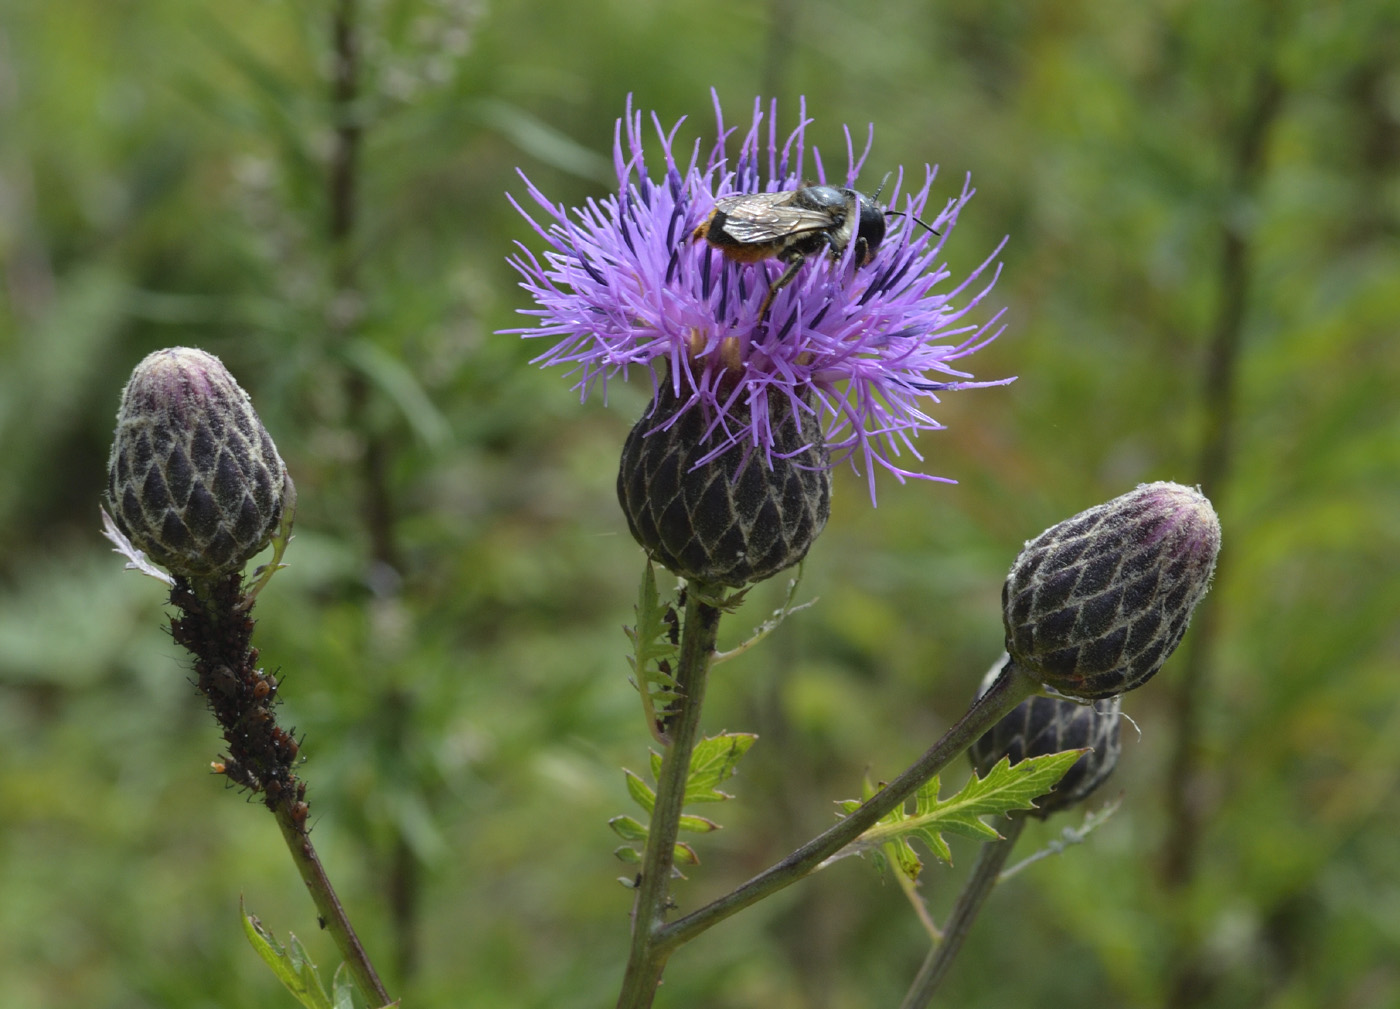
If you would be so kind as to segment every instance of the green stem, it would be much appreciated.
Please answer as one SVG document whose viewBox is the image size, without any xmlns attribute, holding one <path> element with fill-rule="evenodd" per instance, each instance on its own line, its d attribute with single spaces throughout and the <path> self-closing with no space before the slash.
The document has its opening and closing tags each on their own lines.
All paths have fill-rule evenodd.
<svg viewBox="0 0 1400 1009">
<path fill-rule="evenodd" d="M 1040 690 L 1040 684 L 1008 659 L 1000 678 L 932 748 L 879 792 L 832 827 L 729 894 L 688 915 L 658 929 L 653 945 L 662 957 L 724 919 L 810 874 L 827 858 L 837 853 L 906 799 L 965 750 L 1015 706 Z"/>
<path fill-rule="evenodd" d="M 304 818 L 299 824 L 293 815 L 293 803 L 283 801 L 273 812 L 287 847 L 329 933 L 345 960 L 355 982 L 366 996 L 373 996 L 378 1007 L 394 1004 L 377 974 L 328 878 L 305 829 Z"/>
<path fill-rule="evenodd" d="M 658 944 L 656 940 L 664 926 L 676 844 L 693 748 L 698 736 L 707 673 L 712 660 L 721 610 L 707 600 L 712 587 L 689 583 L 676 680 L 680 696 L 667 718 L 666 732 L 670 744 L 664 753 L 633 912 L 632 942 L 617 1009 L 644 1009 L 652 1005 L 671 947 Z"/>
<path fill-rule="evenodd" d="M 943 939 L 931 948 L 899 1009 L 925 1009 L 960 948 L 983 903 L 992 890 L 1009 855 L 1024 827 L 1026 818 L 1024 814 L 1013 813 L 1003 839 L 984 843 L 972 872 L 960 893 L 944 928 Z"/>
</svg>

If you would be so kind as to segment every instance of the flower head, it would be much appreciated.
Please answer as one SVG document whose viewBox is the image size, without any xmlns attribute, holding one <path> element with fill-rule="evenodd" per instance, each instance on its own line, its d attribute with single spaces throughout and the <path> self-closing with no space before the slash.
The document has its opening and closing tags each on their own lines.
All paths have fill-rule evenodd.
<svg viewBox="0 0 1400 1009">
<path fill-rule="evenodd" d="M 135 546 L 178 576 L 211 578 L 237 570 L 271 541 L 295 492 L 285 466 L 245 392 L 217 357 L 197 349 L 178 347 L 153 352 L 138 364 L 124 389 L 109 464 L 107 503 L 118 528 Z"/>
<path fill-rule="evenodd" d="M 1210 587 L 1221 542 L 1220 522 L 1209 500 L 1198 490 L 1169 482 L 1150 483 L 1054 525 L 1026 544 L 1009 572 L 1002 591 L 1006 647 L 1015 663 L 1045 685 L 1080 700 L 1110 697 L 1138 687 L 1155 674 L 1180 643 L 1196 607 Z"/>
<path fill-rule="evenodd" d="M 656 420 L 656 430 L 668 428 L 691 410 L 700 410 L 708 451 L 692 463 L 699 466 L 739 445 L 768 460 L 795 453 L 774 438 L 784 421 L 769 404 L 786 402 L 778 414 L 811 415 L 823 432 L 832 465 L 847 460 L 866 473 L 874 499 L 874 469 L 885 468 L 899 478 L 938 479 L 904 465 L 904 452 L 921 461 L 914 439 L 918 432 L 942 427 L 925 410 L 942 392 L 1012 381 L 975 382 L 954 364 L 995 338 L 1000 313 L 979 326 L 968 315 L 991 289 L 990 258 L 962 282 L 943 288 L 952 276 L 938 257 L 972 191 L 967 186 L 930 219 L 925 214 L 936 170 L 926 167 L 922 184 L 906 192 L 902 171 L 894 176 L 884 240 L 867 243 L 850 234 L 805 257 L 786 284 L 775 285 L 792 261 L 751 255 L 739 261 L 696 234 L 725 196 L 789 191 L 829 181 L 818 150 L 810 150 L 815 172 L 806 175 L 805 104 L 796 129 L 781 142 L 776 131 L 776 102 L 766 112 L 756 100 L 750 126 L 732 157 L 729 148 L 735 128 L 726 128 L 716 99 L 716 142 L 704 154 L 698 141 L 687 159 L 674 146 L 680 123 L 668 131 L 652 116 L 663 165 L 656 179 L 647 167 L 642 114 L 629 106 L 615 133 L 614 156 L 620 192 L 572 210 L 553 203 L 525 179 L 540 220 L 516 203 L 548 246 L 541 259 L 523 245 L 512 261 L 537 305 L 521 312 L 536 317 L 536 325 L 511 331 L 556 342 L 537 362 L 569 366 L 582 396 L 634 366 L 649 368 L 655 384 L 667 383 L 680 408 Z M 857 158 L 847 130 L 847 171 L 830 185 L 853 190 L 870 146 Z M 917 226 L 916 217 L 940 234 Z"/>
</svg>

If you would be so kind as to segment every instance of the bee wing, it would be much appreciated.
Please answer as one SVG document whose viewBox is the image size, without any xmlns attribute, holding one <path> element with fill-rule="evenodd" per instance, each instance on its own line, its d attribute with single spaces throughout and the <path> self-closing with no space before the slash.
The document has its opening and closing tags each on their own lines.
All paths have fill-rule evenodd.
<svg viewBox="0 0 1400 1009">
<path fill-rule="evenodd" d="M 764 244 L 777 241 L 798 234 L 830 228 L 834 222 L 829 212 L 792 205 L 797 191 L 781 191 L 772 193 L 738 194 L 719 198 L 715 204 L 715 212 L 725 214 L 724 232 L 737 243 L 747 244 Z"/>
</svg>

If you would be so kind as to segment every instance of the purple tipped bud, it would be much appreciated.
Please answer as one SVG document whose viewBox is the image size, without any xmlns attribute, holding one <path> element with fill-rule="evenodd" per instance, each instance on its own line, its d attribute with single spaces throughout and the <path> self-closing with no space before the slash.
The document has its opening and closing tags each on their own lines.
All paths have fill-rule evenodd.
<svg viewBox="0 0 1400 1009">
<path fill-rule="evenodd" d="M 1037 800 L 1037 808 L 1031 814 L 1042 819 L 1084 800 L 1107 779 L 1115 767 L 1120 754 L 1120 697 L 1083 704 L 1056 698 L 1037 696 L 1022 702 L 979 739 L 967 752 L 978 774 L 984 776 L 1005 756 L 1014 764 L 1028 758 L 1084 748 L 1092 750 L 1080 757 L 1052 791 Z M 983 680 L 977 696 L 984 694 L 1002 671 L 1005 661 L 997 663 Z"/>
<path fill-rule="evenodd" d="M 829 516 L 831 485 L 828 457 L 819 426 L 811 413 L 795 419 L 786 396 L 768 396 L 774 443 L 767 453 L 740 445 L 725 446 L 713 460 L 717 442 L 706 436 L 710 421 L 701 405 L 682 411 L 668 381 L 663 381 L 655 403 L 633 428 L 624 445 L 618 479 L 618 496 L 632 534 L 651 557 L 676 574 L 692 580 L 736 587 L 765 579 L 802 561 Z M 731 418 L 742 409 L 735 405 L 729 412 Z"/>
<path fill-rule="evenodd" d="M 1113 696 L 1138 687 L 1154 675 L 1180 642 L 1196 606 L 1209 587 L 1220 544 L 1220 523 L 1208 499 L 1197 490 L 1168 482 L 1151 483 L 1051 527 L 1026 545 L 1007 577 L 1002 594 L 1007 650 L 1019 666 L 1047 686 L 1074 698 L 1091 699 Z"/>
<path fill-rule="evenodd" d="M 279 525 L 291 485 L 285 466 L 245 393 L 217 357 L 193 348 L 171 348 L 152 353 L 138 364 L 123 392 L 109 464 L 107 504 L 117 524 L 136 547 L 177 576 L 209 578 L 235 571 L 270 542 Z"/>
</svg>

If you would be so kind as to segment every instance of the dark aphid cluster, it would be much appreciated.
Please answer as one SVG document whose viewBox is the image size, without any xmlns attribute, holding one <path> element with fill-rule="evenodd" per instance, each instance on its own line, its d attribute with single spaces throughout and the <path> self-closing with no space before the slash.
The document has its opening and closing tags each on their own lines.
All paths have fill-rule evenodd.
<svg viewBox="0 0 1400 1009">
<path fill-rule="evenodd" d="M 197 593 L 184 577 L 177 577 L 171 600 L 181 613 L 171 621 L 172 638 L 195 657 L 196 682 L 223 732 L 227 753 L 214 762 L 213 769 L 237 786 L 262 795 L 269 808 L 275 809 L 284 803 L 305 803 L 305 785 L 295 774 L 301 747 L 294 731 L 279 727 L 275 713 L 280 682 L 258 667 L 259 651 L 250 644 L 255 621 L 240 609 L 242 580 L 235 572 L 217 580 L 204 582 Z"/>
</svg>

